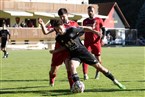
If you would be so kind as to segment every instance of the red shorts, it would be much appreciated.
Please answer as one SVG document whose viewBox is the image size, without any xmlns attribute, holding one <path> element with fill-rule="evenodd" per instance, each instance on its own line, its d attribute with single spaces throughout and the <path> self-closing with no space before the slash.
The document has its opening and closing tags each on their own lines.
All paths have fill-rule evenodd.
<svg viewBox="0 0 145 97">
<path fill-rule="evenodd" d="M 67 50 L 62 51 L 57 53 L 54 53 L 52 56 L 52 61 L 51 66 L 58 66 L 62 64 L 65 60 L 67 57 L 68 59 L 69 54 Z M 55 49 L 59 48 L 60 46 L 56 41 L 55 45 Z"/>
<path fill-rule="evenodd" d="M 101 54 L 101 44 L 94 44 L 90 45 L 85 45 L 89 52 L 93 53 L 95 56 L 100 56 Z"/>
</svg>

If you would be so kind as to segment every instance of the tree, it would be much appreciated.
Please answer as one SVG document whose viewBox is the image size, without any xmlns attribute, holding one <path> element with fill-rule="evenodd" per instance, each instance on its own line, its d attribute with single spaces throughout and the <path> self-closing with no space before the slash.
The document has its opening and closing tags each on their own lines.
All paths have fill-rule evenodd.
<svg viewBox="0 0 145 97">
<path fill-rule="evenodd" d="M 143 36 L 145 39 L 145 3 L 144 3 L 141 9 L 140 9 L 137 21 L 136 27 L 138 31 L 138 36 Z"/>
</svg>

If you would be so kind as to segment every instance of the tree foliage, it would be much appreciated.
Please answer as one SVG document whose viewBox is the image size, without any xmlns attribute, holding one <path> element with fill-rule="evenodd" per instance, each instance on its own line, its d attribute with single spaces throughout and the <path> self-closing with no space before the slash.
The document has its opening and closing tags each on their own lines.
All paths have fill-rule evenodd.
<svg viewBox="0 0 145 97">
<path fill-rule="evenodd" d="M 138 29 L 138 34 L 139 36 L 143 36 L 145 39 L 145 2 L 139 12 L 138 17 L 137 21 L 138 20 L 136 25 L 137 31 Z"/>
</svg>

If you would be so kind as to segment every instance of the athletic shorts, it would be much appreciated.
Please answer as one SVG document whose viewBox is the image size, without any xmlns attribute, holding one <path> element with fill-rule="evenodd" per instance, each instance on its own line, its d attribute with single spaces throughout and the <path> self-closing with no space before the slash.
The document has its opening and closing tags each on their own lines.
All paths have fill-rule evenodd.
<svg viewBox="0 0 145 97">
<path fill-rule="evenodd" d="M 6 38 L 2 38 L 1 41 L 1 48 L 5 48 L 6 46 L 7 39 Z"/>
<path fill-rule="evenodd" d="M 98 63 L 98 61 L 94 55 L 93 57 L 93 53 L 92 55 L 86 48 L 80 48 L 82 49 L 78 49 L 72 52 L 71 51 L 70 58 L 74 60 L 75 60 L 86 63 L 86 64 L 93 65 L 97 63 Z"/>
<path fill-rule="evenodd" d="M 57 53 L 54 53 L 52 56 L 52 61 L 51 66 L 58 66 L 62 64 L 66 59 L 67 58 L 69 57 L 69 54 L 67 50 L 63 50 L 65 51 L 61 51 Z M 59 43 L 56 42 L 55 45 L 55 49 L 59 48 L 60 47 Z"/>
<path fill-rule="evenodd" d="M 88 51 L 92 53 L 96 56 L 100 56 L 101 54 L 101 44 L 93 44 L 89 45 L 85 45 L 85 46 L 88 50 Z"/>
</svg>

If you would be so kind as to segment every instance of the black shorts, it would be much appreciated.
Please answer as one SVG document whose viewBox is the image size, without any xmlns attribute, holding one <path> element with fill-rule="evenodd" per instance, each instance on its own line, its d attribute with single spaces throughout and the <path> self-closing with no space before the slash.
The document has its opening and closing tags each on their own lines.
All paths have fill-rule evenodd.
<svg viewBox="0 0 145 97">
<path fill-rule="evenodd" d="M 94 56 L 85 48 L 80 48 L 76 50 L 72 51 L 74 52 L 71 52 L 70 58 L 71 56 L 71 59 L 75 60 L 86 63 L 90 65 L 93 65 L 99 62 L 98 61 L 95 57 L 96 56 Z"/>
<path fill-rule="evenodd" d="M 7 38 L 2 38 L 1 41 L 1 48 L 5 48 L 6 46 Z"/>
</svg>

